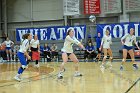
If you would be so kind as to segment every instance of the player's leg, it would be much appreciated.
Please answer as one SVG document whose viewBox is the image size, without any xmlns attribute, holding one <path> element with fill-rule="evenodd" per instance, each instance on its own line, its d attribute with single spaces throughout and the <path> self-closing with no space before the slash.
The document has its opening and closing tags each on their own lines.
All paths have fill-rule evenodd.
<svg viewBox="0 0 140 93">
<path fill-rule="evenodd" d="M 39 68 L 37 67 L 39 67 L 39 62 L 38 64 L 40 57 L 40 53 L 37 51 L 32 51 L 32 60 L 35 61 L 35 67 Z"/>
<path fill-rule="evenodd" d="M 12 50 L 10 49 L 8 50 L 10 55 L 10 59 L 8 60 L 13 61 L 12 58 Z"/>
<path fill-rule="evenodd" d="M 125 63 L 127 55 L 127 49 L 123 49 L 123 58 L 121 63 L 120 70 L 123 70 L 123 64 Z"/>
<path fill-rule="evenodd" d="M 26 68 L 27 67 L 27 63 L 25 58 L 24 53 L 22 53 L 18 52 L 17 55 L 20 61 L 21 65 L 21 67 L 19 69 L 17 74 L 14 78 L 19 81 L 22 79 L 20 77 L 23 72 Z"/>
<path fill-rule="evenodd" d="M 68 57 L 74 62 L 75 72 L 74 76 L 82 76 L 82 75 L 79 71 L 79 61 L 74 53 L 70 53 L 72 54 Z"/>
<path fill-rule="evenodd" d="M 16 61 L 16 50 L 13 51 L 14 55 L 14 61 Z"/>
<path fill-rule="evenodd" d="M 9 51 L 10 50 L 6 49 L 7 61 L 9 61 Z"/>
<path fill-rule="evenodd" d="M 104 66 L 107 56 L 107 49 L 105 48 L 103 48 L 104 56 L 102 63 L 100 67 L 104 68 Z"/>
<path fill-rule="evenodd" d="M 98 53 L 96 57 L 97 62 L 99 62 L 101 59 L 101 50 L 100 52 L 99 48 L 97 48 Z"/>
<path fill-rule="evenodd" d="M 67 61 L 68 61 L 68 57 L 67 53 L 62 53 L 62 59 L 63 61 L 61 65 L 60 66 L 60 70 L 58 74 L 58 79 L 62 79 L 63 77 L 63 73 L 65 70 L 64 66 Z"/>
<path fill-rule="evenodd" d="M 110 66 L 112 66 L 111 62 L 113 61 L 113 54 L 111 49 L 110 47 L 107 51 L 108 55 L 109 53 L 110 59 L 109 57 Z"/>
<path fill-rule="evenodd" d="M 134 69 L 138 69 L 138 67 L 135 61 L 133 49 L 132 49 L 128 51 L 129 54 L 133 63 L 133 65 Z"/>
</svg>

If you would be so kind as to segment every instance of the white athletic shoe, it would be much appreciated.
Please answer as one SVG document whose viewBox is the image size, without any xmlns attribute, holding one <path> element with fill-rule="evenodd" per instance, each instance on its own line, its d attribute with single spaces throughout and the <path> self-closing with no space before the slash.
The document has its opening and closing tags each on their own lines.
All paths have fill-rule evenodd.
<svg viewBox="0 0 140 93">
<path fill-rule="evenodd" d="M 99 68 L 105 68 L 103 64 L 99 66 L 101 67 Z"/>
<path fill-rule="evenodd" d="M 63 77 L 62 73 L 59 73 L 57 77 L 59 78 L 57 79 L 63 79 Z"/>
<path fill-rule="evenodd" d="M 39 64 L 36 64 L 33 66 L 39 68 Z"/>
<path fill-rule="evenodd" d="M 18 81 L 21 81 L 22 79 L 20 77 L 16 76 L 13 78 Z"/>
<path fill-rule="evenodd" d="M 47 54 L 47 58 L 51 58 L 48 56 Z"/>
<path fill-rule="evenodd" d="M 83 75 L 79 72 L 75 72 L 74 76 L 76 77 L 81 76 Z"/>
</svg>

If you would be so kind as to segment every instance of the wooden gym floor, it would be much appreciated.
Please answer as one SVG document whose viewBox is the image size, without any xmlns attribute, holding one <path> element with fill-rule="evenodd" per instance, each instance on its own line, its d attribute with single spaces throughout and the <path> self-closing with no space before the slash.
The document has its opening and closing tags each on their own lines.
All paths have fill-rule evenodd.
<svg viewBox="0 0 140 93">
<path fill-rule="evenodd" d="M 34 63 L 30 63 L 29 67 L 24 72 L 22 76 L 23 80 L 20 82 L 14 80 L 13 78 L 17 72 L 19 65 L 20 67 L 19 63 L 8 63 L 0 64 L 0 93 L 140 93 L 140 70 L 134 71 L 130 62 L 127 62 L 124 67 L 124 71 L 119 71 L 120 62 L 113 62 L 113 66 L 111 70 L 107 65 L 105 70 L 101 69 L 100 70 L 100 65 L 99 63 L 91 62 L 86 63 L 86 62 L 79 62 L 80 70 L 83 74 L 83 76 L 81 77 L 75 77 L 73 76 L 74 72 L 74 67 L 73 69 L 74 64 L 72 62 L 68 62 L 66 65 L 66 71 L 64 74 L 64 79 L 59 80 L 58 78 L 57 80 L 57 75 L 61 62 L 58 63 L 52 62 L 49 63 L 40 63 L 40 67 L 39 69 L 34 67 Z M 137 63 L 140 65 L 140 62 Z"/>
</svg>

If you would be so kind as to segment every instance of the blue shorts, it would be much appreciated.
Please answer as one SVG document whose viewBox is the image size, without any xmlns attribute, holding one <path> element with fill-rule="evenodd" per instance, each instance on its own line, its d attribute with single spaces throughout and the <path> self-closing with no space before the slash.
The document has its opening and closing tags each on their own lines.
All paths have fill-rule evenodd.
<svg viewBox="0 0 140 93">
<path fill-rule="evenodd" d="M 11 47 L 6 47 L 6 50 L 11 50 Z"/>
<path fill-rule="evenodd" d="M 128 51 L 134 48 L 132 47 L 134 46 L 128 46 L 124 45 L 123 48 L 124 49 L 128 50 Z"/>
<path fill-rule="evenodd" d="M 21 64 L 27 66 L 26 57 L 25 59 L 24 53 L 20 52 L 18 52 L 17 55 L 19 59 Z"/>
</svg>

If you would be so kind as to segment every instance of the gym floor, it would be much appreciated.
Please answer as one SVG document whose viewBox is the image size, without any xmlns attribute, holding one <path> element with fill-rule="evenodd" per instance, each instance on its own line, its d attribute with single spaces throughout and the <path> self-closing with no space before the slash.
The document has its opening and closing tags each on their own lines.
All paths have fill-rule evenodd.
<svg viewBox="0 0 140 93">
<path fill-rule="evenodd" d="M 110 68 L 106 63 L 106 69 L 104 69 L 104 70 L 100 68 L 100 63 L 90 62 L 81 62 L 79 63 L 80 71 L 83 75 L 82 77 L 74 77 L 74 65 L 72 62 L 68 62 L 65 66 L 66 70 L 64 73 L 64 78 L 62 79 L 57 79 L 57 73 L 58 73 L 61 62 L 54 62 L 46 63 L 40 62 L 40 68 L 36 68 L 34 67 L 34 63 L 30 63 L 29 67 L 24 71 L 22 76 L 23 80 L 20 82 L 14 80 L 13 77 L 15 76 L 20 65 L 19 62 L 9 63 L 11 62 L 7 63 L 4 63 L 0 64 L 0 93 L 139 93 L 140 91 L 140 70 L 134 70 L 132 67 L 132 63 L 128 62 L 124 65 L 124 70 L 122 71 L 119 70 L 120 64 L 120 62 L 113 62 L 112 64 L 112 68 Z M 140 65 L 139 61 L 137 65 Z"/>
</svg>

